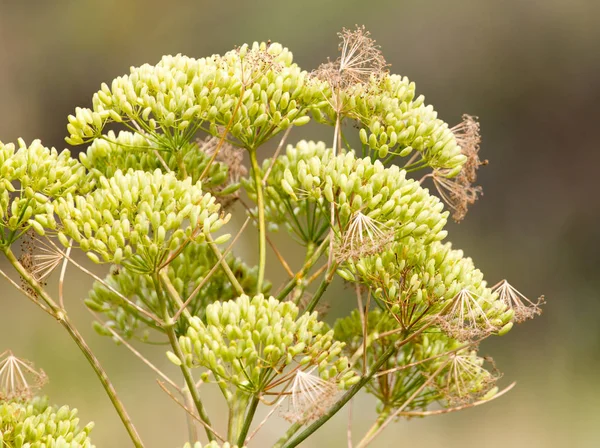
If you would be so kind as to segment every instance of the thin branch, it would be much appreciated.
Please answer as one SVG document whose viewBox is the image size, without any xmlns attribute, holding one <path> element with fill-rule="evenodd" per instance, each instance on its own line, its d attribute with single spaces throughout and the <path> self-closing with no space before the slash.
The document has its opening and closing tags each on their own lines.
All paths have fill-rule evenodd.
<svg viewBox="0 0 600 448">
<path fill-rule="evenodd" d="M 40 302 L 37 298 L 26 291 L 3 271 L 0 268 L 0 275 L 1 275 L 18 290 L 26 296 L 31 301 L 45 312 L 51 316 L 56 319 L 57 317 L 47 306 Z"/>
<path fill-rule="evenodd" d="M 380 372 L 375 375 L 377 377 L 385 375 L 399 371 L 422 364 L 426 362 L 430 361 L 446 356 L 456 353 L 469 347 L 474 346 L 480 342 L 485 338 L 481 338 L 481 339 L 467 343 L 455 349 L 433 356 L 405 365 L 399 366 Z"/>
<path fill-rule="evenodd" d="M 250 221 L 250 217 L 247 217 L 244 223 L 232 241 L 219 258 L 217 262 L 209 272 L 192 292 L 173 317 L 176 322 L 183 311 L 189 304 L 209 280 L 217 269 L 221 266 L 220 263 L 224 260 L 226 256 L 231 250 L 235 244 Z"/>
<path fill-rule="evenodd" d="M 367 355 L 367 347 L 366 347 L 368 331 L 368 317 L 371 295 L 371 289 L 369 289 L 367 295 L 367 300 L 364 312 L 363 331 L 363 375 L 366 371 Z"/>
<path fill-rule="evenodd" d="M 163 391 L 168 394 L 170 398 L 174 401 L 182 408 L 186 411 L 186 413 L 199 422 L 204 426 L 206 430 L 210 431 L 214 436 L 223 442 L 226 440 L 214 430 L 211 426 L 196 415 L 175 397 L 166 387 L 159 379 L 157 382 Z"/>
<path fill-rule="evenodd" d="M 182 394 L 183 393 L 180 387 L 165 374 L 153 364 L 139 352 L 129 343 L 116 332 L 111 327 L 105 326 L 111 333 L 116 339 L 126 347 L 137 357 L 149 367 L 172 387 Z M 95 313 L 91 313 L 96 317 Z"/>
<path fill-rule="evenodd" d="M 282 396 L 275 404 L 272 409 L 259 424 L 251 434 L 245 439 L 244 446 L 247 446 L 250 441 L 264 425 L 272 415 L 278 408 L 286 398 L 285 396 Z"/>
<path fill-rule="evenodd" d="M 348 448 L 353 448 L 352 437 L 352 428 L 353 406 L 353 399 L 349 401 L 348 410 L 348 414 L 347 435 L 347 442 Z"/>
<path fill-rule="evenodd" d="M 54 246 L 56 250 L 62 254 L 65 259 L 66 259 L 79 269 L 100 283 L 112 292 L 114 293 L 129 306 L 130 306 L 143 315 L 152 321 L 155 325 L 161 327 L 164 323 L 160 319 L 130 300 L 119 291 L 113 287 L 104 280 L 78 263 L 66 253 L 61 251 L 61 249 L 53 242 L 50 240 L 48 241 Z"/>
<path fill-rule="evenodd" d="M 60 306 L 64 309 L 64 300 L 63 289 L 65 276 L 68 263 L 68 258 L 70 254 L 72 246 L 70 245 L 67 249 L 65 253 L 66 256 L 63 259 L 60 275 L 58 288 L 59 302 Z"/>
<path fill-rule="evenodd" d="M 284 133 L 272 158 L 271 157 L 271 162 L 264 175 L 262 181 L 263 185 L 265 185 L 269 175 L 280 153 L 287 138 L 293 127 L 291 125 Z"/>
<path fill-rule="evenodd" d="M 98 377 L 103 386 L 131 439 L 136 448 L 143 448 L 143 443 L 114 387 L 107 374 L 100 362 L 81 335 L 68 318 L 64 309 L 60 308 L 58 304 L 53 300 L 43 288 L 18 260 L 15 256 L 9 246 L 2 249 L 8 260 L 23 279 L 47 305 L 52 311 L 59 322 L 67 331 L 86 358 Z"/>
<path fill-rule="evenodd" d="M 306 280 L 308 286 L 324 273 L 327 268 L 327 264 L 322 265 L 317 271 Z"/>
<path fill-rule="evenodd" d="M 421 417 L 445 414 L 448 413 L 455 412 L 488 403 L 500 397 L 508 392 L 513 389 L 517 382 L 513 382 L 503 390 L 496 393 L 493 397 L 486 399 L 479 400 L 475 402 L 462 405 L 450 408 L 428 411 L 417 411 L 401 412 L 398 416 L 405 416 L 410 417 L 417 416 Z"/>
<path fill-rule="evenodd" d="M 362 440 L 359 444 L 357 448 L 364 448 L 374 439 L 413 401 L 439 374 L 450 362 L 449 360 L 440 365 L 440 366 L 399 408 L 392 414 L 373 432 L 369 431 L 367 438 Z"/>
<path fill-rule="evenodd" d="M 230 267 L 225 260 L 225 256 L 221 252 L 210 235 L 208 234 L 206 238 L 207 243 L 217 258 L 219 262 L 216 264 L 220 264 L 234 289 L 239 295 L 243 295 L 244 293 L 243 287 L 240 284 Z M 262 282 L 257 284 L 257 290 L 260 292 L 262 289 Z"/>
<path fill-rule="evenodd" d="M 268 242 L 275 254 L 277 258 L 282 265 L 287 274 L 291 277 L 295 276 L 289 265 L 286 261 L 283 256 L 279 251 L 267 234 L 266 236 L 267 242 Z"/>
</svg>

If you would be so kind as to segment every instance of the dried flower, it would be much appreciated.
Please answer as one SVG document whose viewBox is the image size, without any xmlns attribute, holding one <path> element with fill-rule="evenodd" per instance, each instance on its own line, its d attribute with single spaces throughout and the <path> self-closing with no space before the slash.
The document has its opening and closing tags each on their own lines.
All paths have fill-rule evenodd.
<svg viewBox="0 0 600 448">
<path fill-rule="evenodd" d="M 341 243 L 336 250 L 336 259 L 340 262 L 350 259 L 355 260 L 367 256 L 373 255 L 380 252 L 392 242 L 394 237 L 394 233 L 384 225 L 364 214 L 360 211 L 355 211 L 351 217 L 347 228 L 343 234 Z"/>
<path fill-rule="evenodd" d="M 345 28 L 338 35 L 341 40 L 339 47 L 341 55 L 335 62 L 328 62 L 320 66 L 313 74 L 316 78 L 329 82 L 332 87 L 339 89 L 344 89 L 357 84 L 365 84 L 369 82 L 372 76 L 378 76 L 385 73 L 388 65 L 381 51 L 364 27 L 357 26 L 355 30 L 349 30 Z"/>
<path fill-rule="evenodd" d="M 32 364 L 13 355 L 10 350 L 0 354 L 0 401 L 27 400 L 33 398 L 34 392 L 44 386 L 47 382 L 47 376 L 42 370 L 36 371 Z"/>
<path fill-rule="evenodd" d="M 479 166 L 487 164 L 487 161 L 481 162 L 478 155 L 480 148 L 481 139 L 480 134 L 480 125 L 476 117 L 464 113 L 462 122 L 451 128 L 451 130 L 454 134 L 457 142 L 461 149 L 462 154 L 466 156 L 466 161 L 459 175 L 464 177 L 467 182 L 471 183 L 475 182 L 477 176 L 476 172 Z"/>
<path fill-rule="evenodd" d="M 531 301 L 520 292 L 510 285 L 507 280 L 503 280 L 492 287 L 493 291 L 498 293 L 500 299 L 510 307 L 514 312 L 514 321 L 520 323 L 526 320 L 531 319 L 542 312 L 541 307 L 545 302 L 544 296 L 539 297 L 536 303 Z"/>
<path fill-rule="evenodd" d="M 441 385 L 441 391 L 445 400 L 454 405 L 467 403 L 484 395 L 493 387 L 500 376 L 495 367 L 491 358 L 483 358 L 478 356 L 475 350 L 465 350 L 451 354 L 447 368 L 440 378 L 439 385 Z M 491 362 L 493 366 L 493 372 L 490 372 L 483 367 L 485 361 Z"/>
<path fill-rule="evenodd" d="M 226 142 L 222 142 L 219 147 L 219 144 L 222 138 L 210 136 L 202 140 L 198 139 L 197 142 L 199 149 L 208 156 L 212 157 L 218 149 L 215 160 L 225 165 L 227 169 L 227 179 L 222 183 L 210 189 L 210 191 L 224 208 L 229 206 L 239 199 L 239 189 L 236 187 L 232 193 L 227 194 L 232 187 L 238 184 L 241 178 L 247 174 L 247 169 L 243 164 L 244 151 Z"/>
<path fill-rule="evenodd" d="M 316 367 L 316 365 L 307 371 L 297 370 L 292 383 L 290 394 L 288 411 L 283 415 L 286 420 L 296 423 L 305 423 L 318 418 L 324 414 L 335 401 L 338 388 L 335 383 L 323 379 L 312 374 Z"/>
<path fill-rule="evenodd" d="M 441 328 L 452 337 L 461 341 L 484 337 L 497 329 L 490 321 L 480 302 L 478 295 L 464 287 L 453 299 L 447 312 L 442 315 L 439 320 Z"/>
<path fill-rule="evenodd" d="M 453 210 L 452 217 L 456 222 L 460 222 L 466 215 L 469 206 L 473 204 L 478 198 L 482 191 L 481 186 L 473 187 L 466 177 L 460 174 L 455 178 L 447 178 L 443 170 L 434 170 L 431 175 L 436 189 L 446 204 Z"/>
<path fill-rule="evenodd" d="M 487 161 L 481 162 L 478 155 L 481 140 L 479 131 L 480 127 L 475 117 L 464 114 L 462 122 L 451 129 L 461 150 L 461 154 L 465 157 L 465 161 L 457 175 L 452 177 L 455 170 L 445 169 L 435 169 L 430 176 L 440 196 L 453 210 L 453 219 L 459 223 L 465 216 L 469 206 L 473 204 L 482 192 L 482 187 L 471 185 L 476 181 L 478 167 L 487 164 Z"/>
<path fill-rule="evenodd" d="M 33 276 L 38 283 L 45 285 L 45 280 L 63 260 L 63 254 L 50 244 L 46 242 L 34 232 L 30 229 L 26 234 L 21 243 L 21 253 L 20 262 Z"/>
</svg>

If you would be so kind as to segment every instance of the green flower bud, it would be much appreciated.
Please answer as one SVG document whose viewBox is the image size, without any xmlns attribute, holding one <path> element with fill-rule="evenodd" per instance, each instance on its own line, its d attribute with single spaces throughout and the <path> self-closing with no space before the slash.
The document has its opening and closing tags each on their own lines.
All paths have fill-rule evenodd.
<svg viewBox="0 0 600 448">
<path fill-rule="evenodd" d="M 298 308 L 290 302 L 279 302 L 272 297 L 268 299 L 261 295 L 251 298 L 243 295 L 234 301 L 217 302 L 208 306 L 206 311 L 207 317 L 206 323 L 188 332 L 187 336 L 194 342 L 193 355 L 196 363 L 213 371 L 215 375 L 236 384 L 232 379 L 246 377 L 249 382 L 241 390 L 245 392 L 259 392 L 261 385 L 259 379 L 265 375 L 280 375 L 283 367 L 296 359 L 299 363 L 318 365 L 321 377 L 337 377 L 340 373 L 335 366 L 342 347 L 333 337 L 333 332 L 326 332 L 322 322 L 318 321 L 315 313 L 299 316 Z M 240 343 L 247 347 L 243 352 L 236 350 Z M 254 366 L 245 370 L 244 366 Z M 347 366 L 345 358 L 342 363 Z"/>
</svg>

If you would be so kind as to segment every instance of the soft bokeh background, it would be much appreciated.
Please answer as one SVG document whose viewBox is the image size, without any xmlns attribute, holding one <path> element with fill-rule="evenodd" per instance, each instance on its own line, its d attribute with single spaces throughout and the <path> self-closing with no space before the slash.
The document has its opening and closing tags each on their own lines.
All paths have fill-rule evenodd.
<svg viewBox="0 0 600 448">
<path fill-rule="evenodd" d="M 129 66 L 157 62 L 161 55 L 179 52 L 196 57 L 224 52 L 244 42 L 272 39 L 292 48 L 297 62 L 308 71 L 330 56 L 336 58 L 337 30 L 363 23 L 379 42 L 394 72 L 409 76 L 447 122 L 456 123 L 464 111 L 481 117 L 483 137 L 482 156 L 492 162 L 479 173 L 485 193 L 461 225 L 450 225 L 450 239 L 472 257 L 491 283 L 506 277 L 528 296 L 546 295 L 548 302 L 543 317 L 512 330 L 506 337 L 486 341 L 482 352 L 493 355 L 504 374 L 503 385 L 517 379 L 517 387 L 509 394 L 487 406 L 445 416 L 394 424 L 373 446 L 416 445 L 438 447 L 600 447 L 600 385 L 599 267 L 600 263 L 599 140 L 597 136 L 600 94 L 600 2 L 593 0 L 416 1 L 218 1 L 34 1 L 0 0 L 0 139 L 5 142 L 40 138 L 48 146 L 65 147 L 66 117 L 77 106 L 88 106 L 100 84 L 128 71 Z M 45 390 L 54 402 L 78 407 L 83 421 L 95 420 L 97 426 L 93 434 L 97 447 L 128 447 L 130 442 L 89 366 L 61 328 L 3 282 L 0 291 L 0 352 L 8 348 L 44 369 L 52 380 Z M 109 339 L 96 336 L 81 302 L 91 282 L 73 271 L 67 297 L 72 315 L 109 372 L 149 448 L 183 445 L 186 435 L 183 413 L 156 385 L 152 374 L 123 347 L 116 347 Z M 345 413 L 302 446 L 345 447 Z M 354 403 L 355 435 L 361 435 L 374 418 L 373 401 L 365 396 Z M 339 288 L 332 313 L 343 315 L 354 302 L 352 294 Z M 255 446 L 267 445 L 283 430 L 282 421 L 274 418 Z M 161 347 L 145 347 L 144 352 L 167 370 L 171 369 Z M 218 392 L 206 392 L 214 415 L 220 407 Z M 252 253 L 254 238 L 244 242 L 239 252 Z M 314 136 L 329 139 L 330 130 L 319 129 Z M 280 278 L 280 271 L 271 271 L 272 278 Z M 291 137 L 306 136 L 306 130 Z"/>
</svg>

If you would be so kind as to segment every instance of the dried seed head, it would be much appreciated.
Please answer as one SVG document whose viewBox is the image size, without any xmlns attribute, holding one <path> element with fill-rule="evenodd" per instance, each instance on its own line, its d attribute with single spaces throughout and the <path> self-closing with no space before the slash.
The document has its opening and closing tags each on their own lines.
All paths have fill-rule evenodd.
<svg viewBox="0 0 600 448">
<path fill-rule="evenodd" d="M 476 117 L 464 114 L 463 121 L 452 128 L 451 129 L 455 136 L 457 142 L 461 149 L 462 154 L 466 156 L 467 159 L 459 175 L 464 177 L 466 182 L 475 183 L 477 176 L 477 169 L 482 165 L 487 164 L 487 161 L 481 162 L 478 155 L 480 148 L 481 139 L 480 132 L 480 126 Z"/>
<path fill-rule="evenodd" d="M 526 320 L 531 319 L 542 312 L 541 307 L 545 302 L 544 296 L 540 296 L 535 303 L 531 301 L 506 281 L 508 280 L 503 280 L 492 288 L 493 291 L 498 293 L 500 299 L 514 311 L 514 321 L 520 323 Z"/>
<path fill-rule="evenodd" d="M 461 154 L 465 156 L 466 160 L 456 177 L 448 177 L 451 170 L 445 169 L 435 169 L 431 175 L 435 186 L 441 197 L 453 210 L 453 219 L 459 223 L 465 216 L 469 206 L 473 204 L 482 192 L 481 187 L 471 185 L 477 180 L 477 171 L 480 166 L 488 163 L 480 161 L 478 154 L 481 140 L 479 131 L 480 127 L 475 117 L 464 114 L 462 122 L 451 129 L 461 150 Z"/>
<path fill-rule="evenodd" d="M 431 176 L 437 191 L 444 202 L 453 210 L 452 217 L 456 222 L 460 222 L 466 215 L 469 206 L 474 203 L 482 192 L 481 186 L 473 186 L 460 174 L 455 178 L 447 178 L 445 175 L 445 170 L 434 170 Z"/>
<path fill-rule="evenodd" d="M 452 405 L 466 404 L 484 395 L 493 387 L 501 375 L 497 370 L 491 358 L 478 357 L 475 350 L 464 350 L 452 354 L 446 371 L 441 378 L 441 391 L 448 402 Z M 492 363 L 492 373 L 482 366 L 486 360 Z"/>
<path fill-rule="evenodd" d="M 378 76 L 384 74 L 388 65 L 385 60 L 381 51 L 364 26 L 360 27 L 357 26 L 355 30 L 349 30 L 344 28 L 342 32 L 337 34 L 341 40 L 339 47 L 342 55 L 334 62 L 329 61 L 323 64 L 314 72 L 314 76 L 321 80 L 330 82 L 331 86 L 337 89 L 344 89 L 353 85 L 360 84 L 366 84 L 371 78 L 371 76 Z"/>
<path fill-rule="evenodd" d="M 380 223 L 359 211 L 356 211 L 351 217 L 346 230 L 343 234 L 341 243 L 336 251 L 336 259 L 340 262 L 348 260 L 355 260 L 382 252 L 393 240 L 394 235 L 392 231 Z"/>
<path fill-rule="evenodd" d="M 268 50 L 271 45 L 270 41 L 256 45 L 251 46 L 245 45 L 234 50 L 239 54 L 242 61 L 241 68 L 241 74 L 242 82 L 246 85 L 251 85 L 261 76 L 265 74 L 269 71 L 273 71 L 277 73 L 284 69 L 284 64 L 278 61 L 275 55 Z M 227 69 L 227 60 L 222 60 L 223 67 Z"/>
<path fill-rule="evenodd" d="M 474 293 L 466 289 L 462 289 L 453 299 L 448 311 L 439 318 L 440 327 L 450 336 L 460 341 L 471 340 L 484 337 L 497 329 L 490 321 L 478 300 L 478 296 Z"/>
<path fill-rule="evenodd" d="M 33 397 L 34 391 L 44 386 L 47 382 L 47 375 L 41 370 L 38 371 L 34 369 L 32 364 L 24 360 L 22 360 L 14 356 L 10 350 L 0 354 L 0 401 L 29 400 Z"/>
<path fill-rule="evenodd" d="M 46 284 L 46 279 L 63 260 L 63 256 L 61 252 L 38 236 L 33 230 L 29 230 L 24 236 L 21 242 L 21 255 L 18 260 L 23 266 L 34 278 L 39 283 L 44 287 Z M 23 278 L 20 285 L 26 293 L 35 297 L 38 295 Z"/>
<path fill-rule="evenodd" d="M 296 423 L 304 423 L 318 418 L 326 412 L 335 400 L 337 389 L 336 385 L 330 381 L 326 381 L 311 373 L 316 367 L 316 366 L 306 372 L 299 369 L 296 373 L 293 380 L 290 393 L 288 412 L 283 415 L 286 420 Z"/>
<path fill-rule="evenodd" d="M 227 180 L 216 187 L 211 191 L 215 196 L 217 200 L 223 207 L 227 207 L 239 199 L 239 189 L 230 194 L 222 195 L 219 193 L 230 185 L 238 183 L 242 177 L 246 176 L 247 172 L 247 168 L 243 164 L 244 151 L 226 142 L 222 142 L 219 147 L 220 137 L 209 136 L 203 140 L 198 139 L 197 143 L 201 151 L 211 157 L 217 152 L 215 160 L 222 163 L 227 166 Z M 223 129 L 218 131 L 222 133 Z"/>
</svg>

